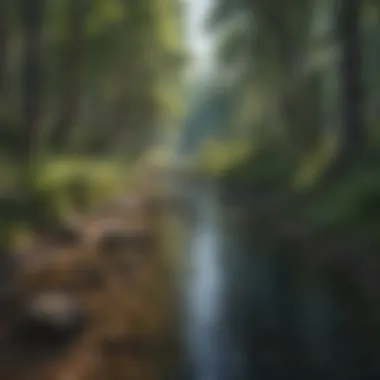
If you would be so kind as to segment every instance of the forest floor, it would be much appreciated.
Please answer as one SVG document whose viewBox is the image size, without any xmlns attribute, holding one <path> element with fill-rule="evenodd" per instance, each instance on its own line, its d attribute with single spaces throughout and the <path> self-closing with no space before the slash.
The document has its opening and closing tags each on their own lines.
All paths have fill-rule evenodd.
<svg viewBox="0 0 380 380">
<path fill-rule="evenodd" d="M 133 379 L 158 379 L 160 374 L 168 365 L 166 355 L 171 333 L 167 331 L 173 324 L 171 291 L 164 260 L 160 253 L 159 233 L 156 229 L 159 223 L 149 198 L 141 194 L 131 192 L 119 197 L 112 197 L 86 212 L 75 214 L 63 221 L 59 229 L 47 236 L 33 237 L 26 248 L 18 252 L 16 259 L 15 294 L 14 307 L 6 311 L 2 317 L 4 324 L 3 348 L 9 353 L 2 359 L 0 378 L 20 380 L 26 379 L 55 380 L 65 379 L 78 380 L 118 379 L 121 375 Z M 86 316 L 85 323 L 78 327 L 74 317 L 74 308 Z M 69 341 L 59 339 L 61 332 L 74 337 Z M 31 325 L 36 340 L 30 339 L 30 329 L 24 328 Z M 35 353 L 35 360 L 31 361 L 26 353 Z M 17 339 L 21 339 L 17 350 L 9 350 L 17 344 Z"/>
</svg>

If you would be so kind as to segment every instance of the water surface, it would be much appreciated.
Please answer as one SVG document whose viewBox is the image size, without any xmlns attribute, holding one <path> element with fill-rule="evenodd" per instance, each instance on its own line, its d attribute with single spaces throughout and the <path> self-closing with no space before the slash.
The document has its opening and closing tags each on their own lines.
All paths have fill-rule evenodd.
<svg viewBox="0 0 380 380">
<path fill-rule="evenodd" d="M 249 296 L 245 282 L 246 274 L 241 272 L 240 255 L 233 256 L 238 247 L 232 238 L 223 228 L 222 224 L 221 209 L 215 189 L 207 186 L 197 190 L 194 201 L 195 213 L 194 227 L 192 234 L 189 264 L 190 273 L 187 285 L 187 329 L 189 364 L 193 380 L 229 380 L 252 379 L 252 375 L 249 370 L 249 356 L 243 346 L 240 322 L 245 324 L 244 317 L 248 317 L 246 306 Z"/>
</svg>

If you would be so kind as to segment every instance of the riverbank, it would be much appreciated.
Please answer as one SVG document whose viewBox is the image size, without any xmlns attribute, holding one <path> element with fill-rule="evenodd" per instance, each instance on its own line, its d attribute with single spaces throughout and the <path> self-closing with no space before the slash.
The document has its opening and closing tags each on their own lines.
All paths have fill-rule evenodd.
<svg viewBox="0 0 380 380">
<path fill-rule="evenodd" d="M 18 252 L 15 273 L 17 279 L 36 276 L 42 270 L 38 289 L 28 287 L 27 291 L 31 296 L 37 291 L 49 292 L 57 286 L 68 291 L 71 297 L 83 296 L 80 302 L 82 307 L 93 298 L 93 306 L 102 314 L 107 313 L 102 302 L 104 291 L 111 304 L 107 307 L 119 324 L 106 325 L 113 330 L 122 323 L 121 317 L 127 324 L 134 319 L 138 326 L 129 331 L 134 334 L 152 325 L 152 329 L 156 328 L 163 345 L 159 353 L 160 359 L 153 365 L 158 369 L 154 373 L 148 357 L 143 360 L 133 378 L 145 380 L 144 373 L 151 371 L 151 375 L 158 379 L 162 370 L 165 374 L 165 378 L 176 378 L 181 366 L 180 321 L 178 285 L 182 275 L 179 267 L 182 259 L 180 247 L 183 242 L 180 236 L 185 231 L 181 226 L 182 221 L 173 209 L 168 208 L 168 203 L 161 204 L 159 199 L 151 198 L 142 191 L 141 193 L 125 194 L 120 198 L 108 200 L 104 203 L 96 204 L 69 221 L 62 219 L 59 225 L 55 227 L 53 235 L 51 230 L 29 240 L 29 245 L 24 245 L 23 250 Z M 86 285 L 86 289 L 78 288 L 87 279 L 85 271 L 81 274 L 88 267 L 101 272 L 101 284 L 96 288 L 92 285 Z M 112 249 L 118 251 L 104 256 L 102 252 L 102 239 L 115 235 L 123 239 Z M 142 234 L 148 238 L 147 245 L 142 240 L 142 248 L 150 252 L 131 252 L 129 240 L 137 238 Z M 111 265 L 114 259 L 134 259 L 131 267 L 123 276 L 121 271 L 124 267 Z M 123 277 L 127 283 L 117 292 L 105 289 L 103 285 L 120 282 Z M 129 298 L 133 304 L 128 312 L 121 307 Z M 116 367 L 103 375 L 111 379 L 116 375 Z M 78 354 L 78 363 L 87 353 L 79 350 Z M 88 370 L 93 370 L 97 364 L 87 362 Z M 2 319 L 6 320 L 12 310 L 7 310 Z M 57 366 L 55 373 L 66 370 Z M 79 273 L 80 278 L 76 282 L 74 273 Z M 87 348 L 96 351 L 97 344 Z M 44 371 L 43 358 L 39 371 Z M 123 339 L 123 331 L 119 331 L 119 339 Z M 125 351 L 125 360 L 129 360 L 129 353 Z M 137 284 L 139 276 L 144 283 Z M 6 334 L 11 333 L 13 329 L 8 328 Z M 22 358 L 13 358 L 19 361 L 22 365 Z M 33 273 L 35 264 L 38 273 Z M 66 286 L 60 286 L 61 279 Z M 150 245 L 150 237 L 155 240 Z M 116 350 L 115 356 L 122 353 Z M 133 363 L 131 371 L 137 366 Z M 134 279 L 128 280 L 132 274 Z M 108 279 L 104 283 L 104 275 Z"/>
</svg>

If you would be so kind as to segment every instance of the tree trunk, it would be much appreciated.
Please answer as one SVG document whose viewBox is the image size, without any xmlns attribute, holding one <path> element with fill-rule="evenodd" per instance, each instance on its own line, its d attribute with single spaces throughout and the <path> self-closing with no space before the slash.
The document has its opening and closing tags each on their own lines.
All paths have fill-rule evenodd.
<svg viewBox="0 0 380 380">
<path fill-rule="evenodd" d="M 7 0 L 0 0 L 0 94 L 3 90 L 4 86 L 5 75 L 7 56 L 8 29 L 8 22 L 7 24 L 9 14 L 8 13 L 8 8 L 9 4 Z"/>
<path fill-rule="evenodd" d="M 365 146 L 364 114 L 363 109 L 362 59 L 362 55 L 360 25 L 361 2 L 357 0 L 342 0 L 340 16 L 338 21 L 339 35 L 341 41 L 342 51 L 342 119 L 344 128 L 342 135 L 342 149 L 345 155 L 358 158 L 362 152 Z"/>
<path fill-rule="evenodd" d="M 362 76 L 362 56 L 360 24 L 362 2 L 357 0 L 340 0 L 337 12 L 337 35 L 341 48 L 341 118 L 342 128 L 338 155 L 336 160 L 326 172 L 323 178 L 324 183 L 334 181 L 345 174 L 361 157 L 365 149 L 366 139 L 366 134 L 363 102 L 364 98 Z"/>
<path fill-rule="evenodd" d="M 72 0 L 69 3 L 68 18 L 67 41 L 63 53 L 62 71 L 64 80 L 63 82 L 61 107 L 57 123 L 53 129 L 50 141 L 51 148 L 61 150 L 67 145 L 70 135 L 78 114 L 79 102 L 81 94 L 81 87 L 83 71 L 84 48 L 85 42 L 85 19 L 88 9 L 88 0 Z"/>
<path fill-rule="evenodd" d="M 23 84 L 24 88 L 23 95 L 23 112 L 26 131 L 24 143 L 22 144 L 28 160 L 32 159 L 37 150 L 41 112 L 42 81 L 43 71 L 43 47 L 42 38 L 43 16 L 45 0 L 20 0 L 20 10 L 22 18 L 22 25 L 24 33 L 24 51 L 23 74 Z"/>
</svg>

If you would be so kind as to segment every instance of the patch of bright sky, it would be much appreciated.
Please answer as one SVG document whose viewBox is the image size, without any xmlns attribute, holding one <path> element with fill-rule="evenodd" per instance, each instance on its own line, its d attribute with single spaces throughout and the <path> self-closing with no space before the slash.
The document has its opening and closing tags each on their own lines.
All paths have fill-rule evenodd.
<svg viewBox="0 0 380 380">
<path fill-rule="evenodd" d="M 190 74 L 205 74 L 211 72 L 213 69 L 213 54 L 214 38 L 206 30 L 206 21 L 210 12 L 214 5 L 214 0 L 183 0 L 185 8 L 185 18 L 184 16 L 186 38 L 188 43 L 189 50 L 192 57 L 192 61 L 189 68 Z"/>
</svg>

